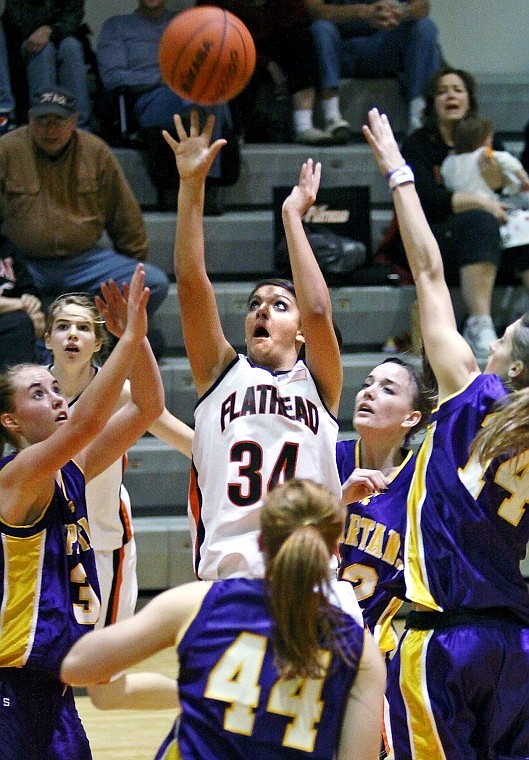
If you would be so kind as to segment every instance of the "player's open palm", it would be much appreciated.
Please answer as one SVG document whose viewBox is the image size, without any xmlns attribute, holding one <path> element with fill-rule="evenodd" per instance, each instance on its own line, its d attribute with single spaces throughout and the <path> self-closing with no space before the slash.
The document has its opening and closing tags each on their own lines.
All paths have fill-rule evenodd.
<svg viewBox="0 0 529 760">
<path fill-rule="evenodd" d="M 290 194 L 285 200 L 283 204 L 283 209 L 291 208 L 295 208 L 299 211 L 300 215 L 304 215 L 316 199 L 321 177 L 321 165 L 318 161 L 314 166 L 313 160 L 309 159 L 301 166 L 299 181 Z"/>
<path fill-rule="evenodd" d="M 105 322 L 108 331 L 117 337 L 121 337 L 127 328 L 137 339 L 146 335 L 147 329 L 147 320 L 146 305 L 151 291 L 144 287 L 145 273 L 143 265 L 139 264 L 134 273 L 130 285 L 126 285 L 120 290 L 114 281 L 110 281 L 101 285 L 102 297 L 95 296 L 96 305 Z"/>
<path fill-rule="evenodd" d="M 214 115 L 209 115 L 201 132 L 199 117 L 197 110 L 191 110 L 189 136 L 182 123 L 181 116 L 175 113 L 174 120 L 178 140 L 174 138 L 164 129 L 163 134 L 164 138 L 173 151 L 175 156 L 177 168 L 181 182 L 194 177 L 201 182 L 208 172 L 212 163 L 222 147 L 226 144 L 226 140 L 220 139 L 210 145 L 215 119 Z"/>
</svg>

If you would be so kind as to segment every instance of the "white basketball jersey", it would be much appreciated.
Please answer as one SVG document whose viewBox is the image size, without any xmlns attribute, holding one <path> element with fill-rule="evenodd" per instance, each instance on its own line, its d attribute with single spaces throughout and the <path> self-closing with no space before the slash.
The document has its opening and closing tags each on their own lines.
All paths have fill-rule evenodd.
<svg viewBox="0 0 529 760">
<path fill-rule="evenodd" d="M 207 580 L 240 576 L 261 576 L 265 568 L 257 543 L 260 511 L 263 499 L 272 487 L 293 477 L 313 479 L 341 496 L 341 489 L 335 457 L 338 423 L 323 404 L 314 381 L 305 363 L 299 360 L 291 371 L 277 373 L 255 366 L 243 355 L 239 355 L 198 402 L 195 411 L 195 428 L 189 500 L 189 512 L 194 554 L 195 572 L 200 579 Z"/>
<path fill-rule="evenodd" d="M 126 464 L 126 454 L 116 460 L 103 472 L 86 485 L 86 498 L 91 544 L 95 551 L 102 550 L 108 551 L 118 549 L 125 545 L 131 538 L 133 534 L 131 507 L 129 494 L 122 482 Z M 71 412 L 79 397 L 68 404 Z"/>
</svg>

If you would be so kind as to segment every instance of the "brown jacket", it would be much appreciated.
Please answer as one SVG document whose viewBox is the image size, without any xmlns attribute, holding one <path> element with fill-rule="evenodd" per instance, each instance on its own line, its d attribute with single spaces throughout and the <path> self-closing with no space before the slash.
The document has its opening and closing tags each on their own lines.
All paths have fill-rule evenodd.
<svg viewBox="0 0 529 760">
<path fill-rule="evenodd" d="M 5 235 L 29 258 L 71 256 L 94 247 L 104 232 L 108 234 L 116 251 L 143 261 L 148 253 L 147 234 L 140 207 L 115 156 L 106 143 L 91 133 L 76 129 L 64 154 L 54 160 L 36 149 L 27 125 L 0 138 L 0 232 Z"/>
</svg>

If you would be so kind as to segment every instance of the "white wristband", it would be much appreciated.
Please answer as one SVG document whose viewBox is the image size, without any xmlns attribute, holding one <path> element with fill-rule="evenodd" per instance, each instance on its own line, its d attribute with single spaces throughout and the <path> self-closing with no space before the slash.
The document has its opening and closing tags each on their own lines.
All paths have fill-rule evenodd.
<svg viewBox="0 0 529 760">
<path fill-rule="evenodd" d="M 385 175 L 388 182 L 389 189 L 393 191 L 397 186 L 408 183 L 413 183 L 415 179 L 412 169 L 409 165 L 406 164 L 389 172 Z"/>
</svg>

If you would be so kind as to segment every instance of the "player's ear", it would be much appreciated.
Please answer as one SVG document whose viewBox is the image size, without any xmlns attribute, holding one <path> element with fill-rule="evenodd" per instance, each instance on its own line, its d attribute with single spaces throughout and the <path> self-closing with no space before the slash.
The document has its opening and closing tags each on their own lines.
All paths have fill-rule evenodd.
<svg viewBox="0 0 529 760">
<path fill-rule="evenodd" d="M 305 344 L 305 339 L 302 331 L 300 327 L 297 332 L 296 337 L 295 339 L 298 352 L 299 354 L 299 349 L 300 351 L 302 345 Z"/>
<path fill-rule="evenodd" d="M 525 372 L 524 362 L 517 360 L 511 363 L 508 369 L 508 377 L 513 380 L 519 380 Z"/>
<path fill-rule="evenodd" d="M 415 427 L 421 421 L 422 415 L 419 410 L 414 410 L 408 414 L 402 423 L 404 427 L 411 428 Z"/>
<path fill-rule="evenodd" d="M 12 433 L 16 433 L 20 432 L 20 428 L 15 414 L 10 412 L 5 412 L 0 415 L 0 423 L 8 432 Z"/>
</svg>

